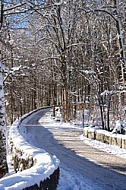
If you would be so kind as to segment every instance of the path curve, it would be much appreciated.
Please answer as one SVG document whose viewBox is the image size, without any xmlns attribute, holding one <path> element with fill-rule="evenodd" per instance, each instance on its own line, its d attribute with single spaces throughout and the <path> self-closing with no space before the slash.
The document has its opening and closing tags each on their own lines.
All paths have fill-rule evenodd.
<svg viewBox="0 0 126 190">
<path fill-rule="evenodd" d="M 88 179 L 93 182 L 94 186 L 98 186 L 98 189 L 107 190 L 126 190 L 126 159 L 121 158 L 102 151 L 94 148 L 82 142 L 78 136 L 82 133 L 82 129 L 65 129 L 57 127 L 51 126 L 47 119 L 46 120 L 40 119 L 44 115 L 46 111 L 50 111 L 50 109 L 46 110 L 41 110 L 35 117 L 30 120 L 26 127 L 27 129 L 28 136 L 31 136 L 31 142 L 34 146 L 45 149 L 48 152 L 53 155 L 55 155 L 60 159 L 61 163 L 82 175 L 84 179 Z"/>
</svg>

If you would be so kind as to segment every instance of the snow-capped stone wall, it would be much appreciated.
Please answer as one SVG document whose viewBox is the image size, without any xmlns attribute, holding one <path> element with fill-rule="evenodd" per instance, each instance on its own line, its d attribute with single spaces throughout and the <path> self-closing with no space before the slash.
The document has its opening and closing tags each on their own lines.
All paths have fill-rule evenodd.
<svg viewBox="0 0 126 190">
<path fill-rule="evenodd" d="M 117 146 L 121 148 L 126 149 L 126 135 L 118 134 L 113 134 L 112 132 L 104 131 L 106 130 L 97 129 L 89 127 L 85 127 L 83 131 L 83 135 L 88 138 L 100 141 L 101 142 L 112 145 Z"/>
<path fill-rule="evenodd" d="M 39 110 L 35 110 L 35 111 L 30 113 L 30 114 L 23 116 L 23 118 L 16 120 L 12 126 L 10 132 L 9 136 L 9 140 L 10 150 L 12 154 L 13 163 L 14 167 L 16 173 L 14 174 L 0 179 L 0 189 L 2 190 L 6 189 L 7 190 L 29 190 L 40 189 L 38 190 L 48 189 L 55 190 L 58 183 L 59 175 L 59 161 L 56 157 L 55 155 L 51 155 L 44 150 L 42 149 L 31 146 L 25 139 L 25 125 L 31 118 L 35 113 L 36 115 Z M 24 135 L 22 136 L 19 131 L 20 126 L 22 129 L 23 132 L 24 130 Z"/>
</svg>

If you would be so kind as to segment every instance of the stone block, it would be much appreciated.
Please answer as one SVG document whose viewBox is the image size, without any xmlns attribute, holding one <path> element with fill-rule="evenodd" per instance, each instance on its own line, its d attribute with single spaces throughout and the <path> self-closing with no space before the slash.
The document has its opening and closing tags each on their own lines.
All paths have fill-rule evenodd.
<svg viewBox="0 0 126 190">
<path fill-rule="evenodd" d="M 122 138 L 117 137 L 117 146 L 121 148 L 122 148 Z"/>
<path fill-rule="evenodd" d="M 98 133 L 97 131 L 96 136 L 96 140 L 97 140 L 104 143 L 104 140 L 105 134 L 101 133 Z"/>
<path fill-rule="evenodd" d="M 117 137 L 116 136 L 112 136 L 112 145 L 117 146 Z"/>
<path fill-rule="evenodd" d="M 95 140 L 96 137 L 95 130 L 88 130 L 88 138 Z"/>
<path fill-rule="evenodd" d="M 105 135 L 104 136 L 104 143 L 109 144 L 109 136 Z"/>
<path fill-rule="evenodd" d="M 83 131 L 83 133 L 84 137 L 88 138 L 88 130 L 85 128 Z"/>
<path fill-rule="evenodd" d="M 125 149 L 126 149 L 126 139 L 122 139 L 122 148 Z"/>
</svg>

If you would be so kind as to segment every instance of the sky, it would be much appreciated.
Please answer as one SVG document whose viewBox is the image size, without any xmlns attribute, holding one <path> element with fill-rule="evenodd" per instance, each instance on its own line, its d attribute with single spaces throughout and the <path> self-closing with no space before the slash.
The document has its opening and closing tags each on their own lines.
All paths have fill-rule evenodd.
<svg viewBox="0 0 126 190">
<path fill-rule="evenodd" d="M 41 180 L 43 175 L 43 179 L 47 177 L 47 175 L 60 165 L 60 176 L 59 183 L 57 189 L 58 190 L 101 190 L 103 189 L 99 187 L 94 185 L 91 181 L 86 178 L 84 180 L 84 177 L 80 174 L 61 163 L 60 162 L 55 156 L 56 155 L 51 156 L 44 150 L 41 149 L 34 146 L 33 147 L 34 142 L 30 144 L 27 142 L 32 142 L 33 140 L 33 134 L 27 135 L 27 132 L 22 127 L 23 137 L 18 132 L 18 130 L 16 130 L 19 121 L 17 119 L 15 123 L 14 124 L 12 128 L 8 127 L 9 131 L 11 131 L 10 135 L 13 136 L 15 142 L 16 142 L 17 146 L 20 146 L 22 150 L 27 149 L 31 152 L 33 152 L 34 157 L 37 156 L 38 162 L 38 164 L 30 170 L 30 169 L 25 171 L 25 169 L 22 173 L 18 173 L 14 174 L 14 172 L 13 168 L 11 164 L 11 156 L 9 152 L 8 153 L 8 157 L 9 172 L 4 178 L 0 179 L 0 190 L 19 190 L 28 186 L 32 185 L 32 183 L 36 180 L 39 184 L 40 178 Z M 106 144 L 83 137 L 83 135 L 79 135 L 80 141 L 82 141 L 87 144 L 94 147 L 105 151 L 118 156 L 121 157 L 126 158 L 126 150 L 120 148 L 115 146 L 106 145 Z M 49 112 L 43 116 L 41 120 L 48 121 L 48 123 L 45 122 L 45 127 L 50 124 L 52 126 L 56 126 L 57 129 L 65 129 L 65 128 L 69 130 L 74 128 L 82 128 L 82 125 L 75 125 L 71 123 L 56 122 L 51 116 L 50 112 Z M 40 154 L 43 154 L 43 164 L 41 163 Z M 34 180 L 33 182 L 32 178 L 33 176 Z M 24 140 L 27 139 L 27 141 Z M 41 167 L 41 172 L 40 170 Z"/>
</svg>

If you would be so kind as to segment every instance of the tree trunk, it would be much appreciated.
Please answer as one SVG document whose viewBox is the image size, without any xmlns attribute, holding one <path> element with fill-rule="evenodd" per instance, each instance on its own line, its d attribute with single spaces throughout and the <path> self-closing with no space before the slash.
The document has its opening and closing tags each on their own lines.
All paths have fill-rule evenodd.
<svg viewBox="0 0 126 190">
<path fill-rule="evenodd" d="M 0 44 L 0 178 L 4 176 L 8 171 L 6 156 L 7 156 L 6 153 L 6 133 L 5 116 L 5 103 L 4 96 L 3 83 L 2 66 L 2 44 Z M 0 3 L 1 9 L 0 8 L 1 13 L 0 14 L 1 14 L 0 21 L 0 34 L 2 31 L 3 15 L 3 0 L 1 0 L 1 5 Z"/>
<path fill-rule="evenodd" d="M 5 118 L 5 102 L 4 97 L 3 84 L 3 80 L 1 65 L 1 59 L 0 62 L 0 178 L 4 176 L 8 171 L 6 156 L 7 156 L 6 151 L 6 133 Z"/>
<path fill-rule="evenodd" d="M 122 30 L 123 32 L 120 18 L 119 11 L 118 12 L 119 5 L 118 0 L 113 0 L 114 5 L 115 9 L 116 17 L 116 26 L 118 34 L 118 40 L 119 52 L 121 60 L 121 78 L 123 85 L 125 85 L 126 75 L 125 70 L 126 72 L 126 61 L 125 52 L 123 38 Z"/>
</svg>

